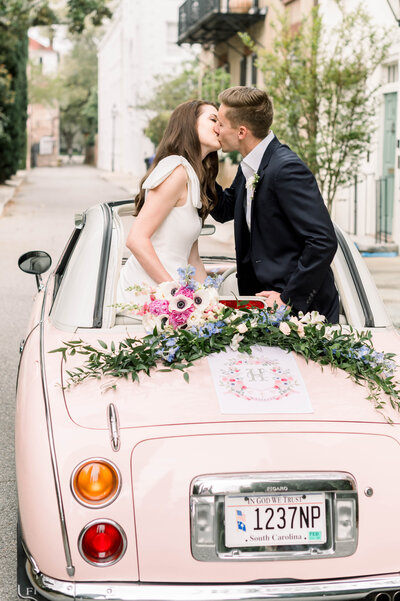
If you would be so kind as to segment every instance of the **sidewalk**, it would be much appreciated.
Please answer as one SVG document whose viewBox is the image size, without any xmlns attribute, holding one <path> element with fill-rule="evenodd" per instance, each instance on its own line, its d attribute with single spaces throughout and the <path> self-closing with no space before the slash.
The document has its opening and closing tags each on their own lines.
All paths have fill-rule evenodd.
<svg viewBox="0 0 400 601">
<path fill-rule="evenodd" d="M 129 195 L 128 198 L 134 197 L 139 191 L 140 184 L 141 178 L 131 175 L 124 173 L 114 172 L 97 169 L 99 176 L 103 179 L 120 187 L 128 192 Z"/>
<path fill-rule="evenodd" d="M 21 170 L 16 173 L 18 174 L 12 176 L 11 179 L 7 180 L 5 184 L 0 185 L 0 218 L 3 213 L 4 208 L 9 201 L 11 200 L 21 184 L 22 184 L 26 177 L 26 171 Z"/>
<path fill-rule="evenodd" d="M 374 236 L 359 236 L 350 234 L 350 236 L 354 242 L 361 254 L 365 257 L 394 257 L 399 255 L 399 248 L 397 244 L 392 242 L 376 242 Z"/>
</svg>

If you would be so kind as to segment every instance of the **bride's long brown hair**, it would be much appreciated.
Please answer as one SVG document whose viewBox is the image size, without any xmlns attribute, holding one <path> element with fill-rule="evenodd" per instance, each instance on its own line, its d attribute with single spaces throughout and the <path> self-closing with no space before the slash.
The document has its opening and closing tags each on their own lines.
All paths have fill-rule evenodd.
<svg viewBox="0 0 400 601">
<path fill-rule="evenodd" d="M 213 103 L 199 100 L 184 102 L 174 110 L 170 118 L 156 153 L 153 163 L 140 183 L 140 190 L 135 199 L 135 216 L 139 213 L 144 203 L 145 195 L 142 185 L 145 180 L 162 159 L 171 155 L 179 155 L 186 158 L 197 174 L 200 184 L 200 195 L 202 206 L 199 212 L 203 222 L 214 207 L 217 199 L 215 181 L 218 171 L 218 156 L 216 151 L 209 153 L 202 161 L 201 156 L 201 147 L 197 130 L 197 120 L 201 113 L 201 106 L 213 106 L 217 108 Z"/>
</svg>

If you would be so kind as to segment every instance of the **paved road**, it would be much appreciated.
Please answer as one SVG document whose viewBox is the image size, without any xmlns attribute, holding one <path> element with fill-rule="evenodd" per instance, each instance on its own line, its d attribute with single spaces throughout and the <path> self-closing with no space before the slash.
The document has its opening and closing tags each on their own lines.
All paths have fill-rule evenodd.
<svg viewBox="0 0 400 601">
<path fill-rule="evenodd" d="M 35 278 L 22 273 L 17 266 L 18 257 L 24 252 L 35 249 L 47 250 L 56 262 L 74 226 L 74 214 L 98 202 L 128 198 L 127 193 L 119 187 L 101 179 L 96 168 L 80 167 L 44 168 L 32 170 L 12 202 L 7 205 L 0 221 L 0 283 L 1 287 L 0 306 L 0 373 L 1 424 L 0 505 L 0 545 L 1 553 L 0 576 L 0 601 L 13 601 L 17 600 L 15 575 L 16 567 L 15 534 L 17 513 L 14 465 L 14 419 L 15 383 L 19 354 L 19 344 L 24 335 L 32 300 L 36 290 Z"/>
</svg>

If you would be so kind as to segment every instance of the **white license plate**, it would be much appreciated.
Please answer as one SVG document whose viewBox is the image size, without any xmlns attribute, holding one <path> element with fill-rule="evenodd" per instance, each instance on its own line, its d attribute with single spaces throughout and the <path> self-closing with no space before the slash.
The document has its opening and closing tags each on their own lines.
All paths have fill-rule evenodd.
<svg viewBox="0 0 400 601">
<path fill-rule="evenodd" d="M 231 495 L 225 496 L 225 545 L 229 548 L 260 546 L 299 545 L 322 544 L 326 542 L 325 494 L 320 493 L 310 493 L 312 494 L 260 495 Z"/>
</svg>

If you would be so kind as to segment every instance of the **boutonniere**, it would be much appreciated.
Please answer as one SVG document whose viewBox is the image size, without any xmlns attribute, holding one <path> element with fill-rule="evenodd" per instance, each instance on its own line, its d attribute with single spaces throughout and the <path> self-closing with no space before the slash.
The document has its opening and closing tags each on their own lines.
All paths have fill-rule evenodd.
<svg viewBox="0 0 400 601">
<path fill-rule="evenodd" d="M 259 174 L 256 172 L 246 180 L 246 188 L 251 190 L 251 200 L 253 199 L 255 192 L 256 188 L 260 178 Z"/>
</svg>

